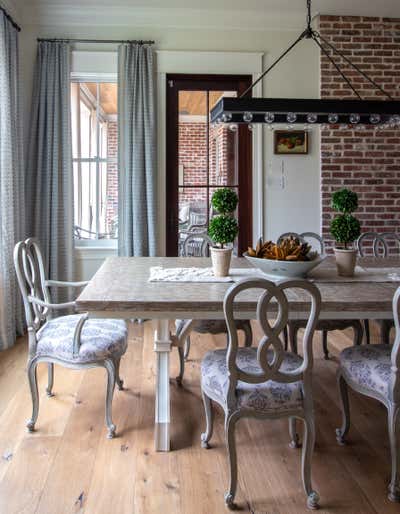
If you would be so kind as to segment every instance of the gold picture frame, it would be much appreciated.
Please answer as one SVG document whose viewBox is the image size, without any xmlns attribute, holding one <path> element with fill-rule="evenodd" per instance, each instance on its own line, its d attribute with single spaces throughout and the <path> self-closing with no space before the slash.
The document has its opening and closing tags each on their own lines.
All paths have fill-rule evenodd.
<svg viewBox="0 0 400 514">
<path fill-rule="evenodd" d="M 304 155 L 309 153 L 309 136 L 308 131 L 304 130 L 276 130 L 274 133 L 274 154 L 279 155 Z"/>
</svg>

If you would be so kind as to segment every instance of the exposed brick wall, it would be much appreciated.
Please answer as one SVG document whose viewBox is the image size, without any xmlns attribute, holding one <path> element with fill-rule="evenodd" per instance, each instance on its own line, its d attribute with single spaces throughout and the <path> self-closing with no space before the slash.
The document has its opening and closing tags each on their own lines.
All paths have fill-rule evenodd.
<svg viewBox="0 0 400 514">
<path fill-rule="evenodd" d="M 108 124 L 107 153 L 108 158 L 112 161 L 108 163 L 107 172 L 107 196 L 108 200 L 107 205 L 106 221 L 107 225 L 107 231 L 111 231 L 118 215 L 118 165 L 117 161 L 118 145 L 118 127 L 117 122 L 109 121 Z"/>
<path fill-rule="evenodd" d="M 359 131 L 351 127 L 345 128 L 335 127 L 321 130 L 321 158 L 322 232 L 329 239 L 329 225 L 333 215 L 330 206 L 332 192 L 343 187 L 350 188 L 358 193 L 360 206 L 356 214 L 362 225 L 362 230 L 392 231 L 399 226 L 400 214 L 400 129 L 382 131 L 371 128 Z M 389 19 L 383 18 L 320 16 L 320 32 L 323 37 L 331 42 L 394 97 L 400 100 L 400 19 Z M 326 56 L 321 55 L 321 98 L 355 98 Z M 357 87 L 363 98 L 385 98 L 378 92 L 357 73 L 346 65 L 343 69 Z"/>
</svg>

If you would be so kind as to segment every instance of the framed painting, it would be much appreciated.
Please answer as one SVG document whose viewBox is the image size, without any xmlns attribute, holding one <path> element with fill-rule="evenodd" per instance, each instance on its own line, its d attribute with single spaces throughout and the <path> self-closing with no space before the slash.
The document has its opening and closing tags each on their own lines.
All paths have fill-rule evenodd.
<svg viewBox="0 0 400 514">
<path fill-rule="evenodd" d="M 274 133 L 274 153 L 279 155 L 280 154 L 290 154 L 301 155 L 308 154 L 309 150 L 309 136 L 308 131 L 304 130 L 275 130 Z"/>
</svg>

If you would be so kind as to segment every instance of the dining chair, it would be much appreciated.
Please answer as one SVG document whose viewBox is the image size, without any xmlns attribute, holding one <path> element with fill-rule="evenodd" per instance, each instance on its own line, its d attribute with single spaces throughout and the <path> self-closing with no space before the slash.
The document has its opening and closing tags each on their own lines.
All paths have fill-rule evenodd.
<svg viewBox="0 0 400 514">
<path fill-rule="evenodd" d="M 400 256 L 400 234 L 389 232 L 377 233 L 372 231 L 361 234 L 357 241 L 357 246 L 358 252 L 361 257 L 365 257 L 367 250 L 370 255 L 376 258 L 385 258 L 392 254 L 393 255 Z M 390 344 L 390 333 L 391 329 L 394 325 L 393 320 L 374 320 L 380 325 L 380 340 L 386 344 Z M 369 319 L 364 320 L 364 328 L 366 339 L 366 343 L 370 345 L 370 330 Z"/>
<path fill-rule="evenodd" d="M 315 329 L 322 332 L 322 341 L 324 357 L 327 361 L 329 359 L 328 338 L 328 332 L 336 330 L 344 330 L 348 328 L 352 328 L 354 332 L 353 344 L 358 345 L 362 343 L 363 333 L 363 328 L 362 323 L 358 320 L 355 319 L 351 320 L 319 320 Z M 304 232 L 299 234 L 294 232 L 288 232 L 281 235 L 278 239 L 278 244 L 284 239 L 291 236 L 310 243 L 313 248 L 319 251 L 320 255 L 325 255 L 325 242 L 321 236 L 313 232 Z M 289 330 L 289 339 L 292 351 L 297 352 L 297 337 L 298 331 L 306 326 L 306 320 L 290 320 L 288 324 Z"/>
<path fill-rule="evenodd" d="M 48 362 L 48 383 L 46 391 L 49 397 L 53 396 L 54 364 L 74 369 L 84 369 L 103 366 L 107 372 L 107 383 L 105 409 L 105 418 L 108 431 L 107 438 L 114 438 L 116 431 L 116 427 L 112 420 L 112 400 L 116 382 L 119 389 L 123 390 L 123 382 L 119 375 L 120 361 L 127 348 L 127 327 L 125 321 L 110 319 L 88 319 L 88 314 L 75 314 L 56 316 L 57 311 L 71 310 L 76 306 L 74 301 L 56 304 L 51 302 L 50 287 L 83 287 L 87 282 L 65 282 L 46 279 L 44 262 L 38 241 L 33 238 L 29 238 L 16 244 L 14 251 L 14 262 L 17 277 L 23 300 L 28 331 L 29 351 L 27 370 L 32 400 L 32 415 L 26 425 L 30 432 L 34 432 L 39 410 L 39 398 L 37 382 L 37 365 L 41 362 Z"/>
<path fill-rule="evenodd" d="M 225 438 L 228 455 L 229 469 L 229 486 L 225 498 L 226 505 L 232 509 L 236 508 L 234 502 L 237 486 L 237 459 L 235 437 L 235 427 L 240 418 L 254 418 L 265 420 L 288 418 L 292 449 L 300 446 L 296 428 L 296 418 L 304 422 L 304 438 L 302 448 L 302 475 L 303 485 L 307 498 L 307 504 L 310 509 L 318 509 L 319 495 L 312 489 L 311 476 L 311 462 L 315 439 L 312 386 L 313 348 L 312 341 L 321 306 L 321 298 L 318 288 L 313 284 L 304 280 L 288 280 L 275 284 L 269 280 L 247 278 L 233 285 L 227 292 L 224 299 L 224 313 L 229 335 L 228 349 L 221 349 L 208 352 L 203 359 L 201 369 L 201 386 L 206 418 L 206 430 L 201 436 L 201 446 L 208 449 L 213 430 L 213 401 L 221 406 L 225 415 Z M 285 351 L 280 336 L 284 326 L 288 323 L 289 309 L 287 291 L 295 288 L 310 296 L 310 309 L 303 340 L 303 358 L 296 354 Z M 238 348 L 238 337 L 234 314 L 234 305 L 239 294 L 250 290 L 257 295 L 257 321 L 263 333 L 257 347 Z M 275 317 L 273 324 L 269 324 L 271 317 Z M 271 307 L 275 307 L 274 312 L 269 312 Z"/>
<path fill-rule="evenodd" d="M 399 471 L 400 457 L 398 445 L 399 437 L 400 382 L 400 286 L 395 293 L 393 300 L 393 311 L 396 333 L 394 345 L 390 347 L 387 343 L 345 348 L 340 354 L 337 375 L 338 388 L 342 413 L 342 426 L 336 430 L 337 441 L 341 445 L 345 444 L 350 425 L 350 410 L 348 394 L 348 387 L 362 394 L 375 399 L 382 403 L 387 408 L 388 422 L 388 428 L 392 467 L 388 498 L 394 502 L 400 502 L 400 494 Z"/>
<path fill-rule="evenodd" d="M 178 384 L 182 383 L 185 367 L 185 362 L 189 357 L 191 342 L 189 333 L 194 332 L 202 334 L 211 334 L 215 335 L 227 333 L 227 327 L 224 319 L 220 320 L 176 320 L 175 324 L 176 328 L 175 337 L 177 341 L 180 363 L 180 372 L 176 379 Z M 214 244 L 206 232 L 188 235 L 183 245 L 182 256 L 187 257 L 191 256 L 208 257 L 209 246 Z M 244 346 L 251 346 L 253 337 L 250 320 L 237 320 L 237 329 L 243 331 L 245 337 Z M 195 247 L 195 252 L 192 251 Z"/>
</svg>

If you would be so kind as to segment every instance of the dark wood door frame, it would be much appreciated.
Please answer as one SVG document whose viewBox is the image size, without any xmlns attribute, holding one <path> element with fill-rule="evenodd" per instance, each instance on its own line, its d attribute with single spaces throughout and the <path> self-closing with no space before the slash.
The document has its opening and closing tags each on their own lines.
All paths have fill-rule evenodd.
<svg viewBox="0 0 400 514">
<path fill-rule="evenodd" d="M 179 209 L 178 205 L 179 195 L 179 152 L 178 148 L 179 138 L 179 117 L 178 106 L 180 90 L 191 91 L 209 90 L 216 91 L 237 91 L 239 95 L 245 91 L 253 81 L 251 75 L 207 75 L 167 74 L 166 101 L 166 231 L 166 256 L 177 256 L 179 225 Z M 252 241 L 252 142 L 251 133 L 245 125 L 239 125 L 238 166 L 238 177 L 239 193 L 242 199 L 239 203 L 238 214 L 240 233 L 238 250 L 240 256 Z"/>
</svg>

